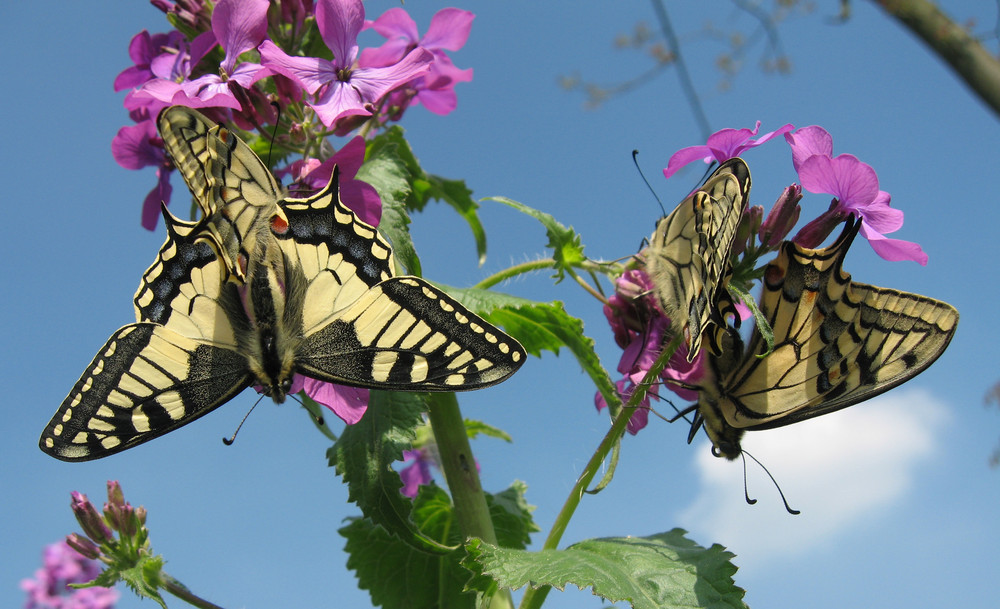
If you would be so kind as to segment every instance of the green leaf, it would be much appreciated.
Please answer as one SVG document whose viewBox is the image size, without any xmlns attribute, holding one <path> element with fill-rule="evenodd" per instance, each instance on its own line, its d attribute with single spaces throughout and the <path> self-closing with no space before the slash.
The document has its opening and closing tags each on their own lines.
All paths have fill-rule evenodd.
<svg viewBox="0 0 1000 609">
<path fill-rule="evenodd" d="M 382 200 L 382 215 L 378 230 L 392 242 L 394 256 L 408 273 L 419 276 L 421 272 L 421 265 L 409 233 L 410 218 L 406 210 L 406 202 L 412 193 L 411 176 L 399 154 L 399 143 L 394 139 L 380 136 L 367 144 L 365 161 L 358 173 L 357 178 L 373 186 Z"/>
<path fill-rule="evenodd" d="M 509 443 L 512 442 L 512 437 L 504 431 L 479 420 L 468 419 L 464 419 L 464 422 L 467 434 L 470 439 L 474 439 L 481 434 L 489 437 L 501 439 Z"/>
<path fill-rule="evenodd" d="M 403 450 L 409 447 L 415 436 L 415 428 L 422 423 L 423 403 L 418 394 L 398 392 L 371 391 L 368 408 L 362 420 L 346 428 L 338 440 L 327 452 L 328 459 L 348 485 L 349 500 L 357 503 L 365 517 L 407 542 L 423 549 L 439 552 L 447 550 L 423 534 L 410 520 L 411 501 L 400 493 L 402 483 L 398 474 L 392 467 L 393 463 L 401 459 Z"/>
<path fill-rule="evenodd" d="M 538 220 L 545 228 L 549 240 L 548 247 L 553 248 L 553 257 L 556 262 L 556 280 L 562 280 L 565 271 L 586 261 L 581 237 L 570 227 L 566 227 L 557 221 L 554 217 L 547 213 L 539 211 L 521 203 L 505 197 L 489 197 L 489 199 L 508 205 Z"/>
<path fill-rule="evenodd" d="M 397 126 L 376 137 L 369 149 L 384 146 L 393 148 L 394 155 L 405 168 L 411 188 L 405 200 L 405 208 L 410 211 L 422 211 L 431 200 L 443 201 L 457 211 L 467 222 L 475 240 L 479 264 L 484 261 L 486 252 L 486 238 L 485 231 L 477 213 L 479 205 L 472 197 L 472 193 L 463 180 L 452 180 L 429 174 L 424 171 L 405 138 L 403 130 Z"/>
<path fill-rule="evenodd" d="M 486 494 L 486 498 L 494 528 L 500 547 L 523 549 L 530 543 L 530 534 L 540 530 L 531 517 L 535 507 L 528 504 L 525 498 L 526 484 L 520 481 L 515 481 L 508 489 L 496 494 Z"/>
<path fill-rule="evenodd" d="M 433 484 L 422 486 L 413 506 L 413 519 L 419 528 L 439 543 L 459 546 L 447 554 L 432 555 L 414 548 L 366 519 L 355 519 L 338 531 L 347 539 L 345 549 L 349 555 L 347 566 L 358 574 L 359 587 L 369 591 L 373 604 L 389 608 L 428 609 L 440 607 L 471 608 L 476 606 L 476 594 L 465 591 L 465 586 L 472 574 L 460 564 L 465 555 L 450 499 L 443 489 Z M 538 529 L 530 519 L 530 510 L 523 498 L 524 484 L 516 483 L 511 488 L 495 496 L 487 495 L 487 501 L 500 543 L 523 548 L 528 541 L 527 533 Z"/>
<path fill-rule="evenodd" d="M 118 570 L 118 576 L 134 593 L 142 598 L 151 598 L 163 608 L 167 609 L 165 602 L 159 593 L 158 589 L 163 584 L 160 575 L 164 561 L 161 556 L 142 556 L 134 566 Z"/>
<path fill-rule="evenodd" d="M 488 291 L 492 296 L 490 302 L 494 307 L 491 311 L 477 310 L 487 320 L 502 327 L 510 334 L 519 340 L 528 353 L 539 356 L 544 348 L 558 354 L 560 347 L 566 347 L 575 357 L 583 370 L 610 403 L 618 400 L 616 389 L 595 350 L 593 340 L 585 335 L 582 320 L 569 315 L 561 302 L 541 303 Z M 449 292 L 461 301 L 470 291 L 447 288 Z"/>
<path fill-rule="evenodd" d="M 744 608 L 743 598 L 745 591 L 734 585 L 732 578 L 737 568 L 731 561 L 733 554 L 717 544 L 706 549 L 685 538 L 683 529 L 675 529 L 669 532 L 646 537 L 588 539 L 565 549 L 536 552 L 499 548 L 476 539 L 467 543 L 468 557 L 462 564 L 476 574 L 469 584 L 473 590 L 489 590 L 494 583 L 505 588 L 552 586 L 562 591 L 567 584 L 592 588 L 594 594 L 611 601 L 627 601 L 636 609 L 657 609 L 668 607 Z"/>
</svg>

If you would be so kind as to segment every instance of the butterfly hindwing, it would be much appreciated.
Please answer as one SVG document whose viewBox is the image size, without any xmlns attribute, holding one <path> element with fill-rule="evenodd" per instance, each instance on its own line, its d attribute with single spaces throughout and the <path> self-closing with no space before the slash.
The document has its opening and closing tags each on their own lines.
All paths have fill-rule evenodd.
<svg viewBox="0 0 1000 609">
<path fill-rule="evenodd" d="M 849 225 L 836 242 L 827 248 L 812 250 L 787 242 L 766 269 L 760 307 L 774 331 L 774 350 L 760 358 L 767 348 L 756 329 L 743 355 L 736 338 L 731 341 L 731 350 L 725 358 L 711 358 L 718 384 L 703 391 L 699 409 L 705 418 L 705 426 L 718 451 L 732 459 L 739 454 L 739 437 L 743 430 L 757 430 L 783 426 L 844 408 L 874 397 L 916 376 L 939 357 L 951 340 L 958 322 L 958 312 L 947 303 L 915 294 L 853 282 L 842 267 L 844 258 L 860 224 Z"/>
<path fill-rule="evenodd" d="M 692 361 L 700 349 L 704 333 L 713 321 L 719 324 L 721 317 L 718 312 L 720 297 L 724 291 L 730 252 L 743 211 L 747 205 L 751 181 L 748 168 L 742 159 L 734 158 L 722 164 L 700 189 L 691 194 L 672 212 L 660 221 L 651 239 L 646 260 L 646 268 L 655 286 L 656 295 L 674 330 L 680 332 L 687 328 L 688 361 Z"/>
</svg>

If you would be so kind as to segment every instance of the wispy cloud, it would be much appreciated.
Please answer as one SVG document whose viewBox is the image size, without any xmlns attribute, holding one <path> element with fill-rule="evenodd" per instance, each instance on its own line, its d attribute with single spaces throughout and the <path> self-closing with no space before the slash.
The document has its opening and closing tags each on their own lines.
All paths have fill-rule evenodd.
<svg viewBox="0 0 1000 609">
<path fill-rule="evenodd" d="M 793 558 L 824 544 L 855 525 L 861 516 L 881 513 L 899 502 L 911 487 L 921 464 L 935 452 L 940 428 L 949 420 L 947 406 L 924 390 L 902 390 L 829 415 L 777 429 L 747 433 L 742 446 L 769 468 L 794 508 L 803 511 L 799 516 L 786 515 L 772 483 L 757 465 L 748 460 L 749 493 L 760 501 L 754 506 L 747 505 L 743 498 L 742 464 L 712 457 L 708 445 L 696 447 L 695 468 L 701 490 L 694 502 L 679 515 L 679 521 L 700 543 L 719 542 L 740 555 L 754 558 L 750 562 L 759 567 L 772 560 Z"/>
</svg>

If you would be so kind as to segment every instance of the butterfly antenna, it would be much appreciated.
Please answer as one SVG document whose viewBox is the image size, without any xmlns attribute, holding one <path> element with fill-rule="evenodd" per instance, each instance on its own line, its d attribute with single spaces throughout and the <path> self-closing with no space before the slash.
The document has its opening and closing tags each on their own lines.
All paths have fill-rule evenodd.
<svg viewBox="0 0 1000 609">
<path fill-rule="evenodd" d="M 663 216 L 667 215 L 662 202 L 648 181 L 637 161 L 638 150 L 635 148 L 632 152 L 633 161 L 640 176 L 653 196 L 656 200 L 661 209 Z"/>
<path fill-rule="evenodd" d="M 298 394 L 294 394 L 289 396 L 295 401 L 299 403 L 307 412 L 313 420 L 317 426 L 325 426 L 325 420 L 323 416 L 319 413 L 315 412 L 306 405 L 298 396 Z"/>
<path fill-rule="evenodd" d="M 249 410 L 243 418 L 232 435 L 232 436 L 227 438 L 223 437 L 222 442 L 227 446 L 231 446 L 235 441 L 237 435 L 249 416 L 265 396 L 261 395 L 251 408 Z"/>
<path fill-rule="evenodd" d="M 778 492 L 784 504 L 784 506 L 787 512 L 792 515 L 798 515 L 802 512 L 792 509 L 788 503 L 780 487 L 771 473 L 762 463 L 751 454 L 743 450 L 740 454 L 750 458 L 760 466 L 763 471 L 768 475 Z M 745 493 L 747 501 L 750 504 L 756 503 L 756 500 L 750 500 L 746 487 L 746 462 L 744 457 L 744 475 Z"/>
<path fill-rule="evenodd" d="M 277 127 L 280 121 L 281 109 L 280 105 L 276 102 L 271 101 L 271 105 L 276 109 L 277 114 L 274 127 L 272 131 L 270 144 L 269 145 L 267 165 L 269 168 L 271 164 L 271 154 L 273 150 L 273 145 L 276 137 L 276 133 Z"/>
</svg>

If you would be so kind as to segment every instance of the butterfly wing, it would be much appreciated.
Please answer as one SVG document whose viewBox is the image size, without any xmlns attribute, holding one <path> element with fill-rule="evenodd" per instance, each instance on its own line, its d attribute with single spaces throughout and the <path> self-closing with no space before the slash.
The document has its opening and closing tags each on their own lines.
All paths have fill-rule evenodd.
<svg viewBox="0 0 1000 609">
<path fill-rule="evenodd" d="M 381 389 L 420 391 L 452 391 L 473 389 L 497 383 L 511 375 L 525 359 L 524 349 L 512 338 L 424 280 L 416 277 L 393 277 L 391 248 L 384 238 L 339 201 L 337 186 L 338 173 L 335 169 L 329 185 L 311 198 L 282 202 L 289 221 L 288 232 L 277 236 L 289 265 L 289 299 L 301 298 L 301 332 L 304 338 L 296 353 L 296 367 L 305 375 L 330 382 Z"/>
<path fill-rule="evenodd" d="M 215 124 L 197 111 L 181 106 L 173 106 L 162 111 L 158 120 L 159 129 L 167 150 L 191 191 L 206 219 L 203 236 L 213 245 L 228 271 L 241 283 L 245 281 L 248 262 L 259 238 L 265 238 L 272 225 L 284 227 L 286 223 L 278 201 L 281 196 L 281 188 L 268 168 L 243 140 L 225 127 Z"/>
<path fill-rule="evenodd" d="M 741 429 L 756 430 L 783 426 L 851 406 L 882 393 L 918 375 L 941 355 L 954 335 L 959 313 L 950 304 L 915 294 L 853 282 L 842 267 L 843 259 L 861 223 L 850 224 L 832 246 L 818 250 L 806 249 L 786 241 L 778 257 L 766 269 L 760 306 L 774 330 L 774 350 L 763 358 L 756 356 L 767 348 L 756 330 L 745 355 L 729 364 L 713 361 L 721 386 L 705 392 L 699 408 L 705 414 L 706 428 L 716 447 L 732 459 L 739 453 L 738 439 Z"/>
<path fill-rule="evenodd" d="M 673 328 L 678 331 L 687 330 L 688 361 L 695 359 L 701 346 L 703 334 L 713 321 L 718 323 L 722 320 L 718 312 L 719 298 L 724 289 L 724 278 L 728 265 L 730 252 L 740 219 L 747 204 L 751 182 L 748 168 L 742 159 L 734 158 L 722 164 L 700 189 L 691 194 L 674 211 L 659 222 L 652 238 L 646 259 L 647 270 L 654 284 L 657 297 Z"/>
<path fill-rule="evenodd" d="M 245 333 L 245 316 L 229 314 L 238 305 L 235 286 L 223 280 L 225 272 L 211 248 L 197 236 L 200 230 L 197 225 L 181 222 L 166 214 L 168 237 L 153 265 L 147 271 L 134 298 L 138 322 L 119 329 L 100 350 L 44 430 L 39 443 L 44 452 L 62 460 L 72 461 L 96 459 L 119 452 L 164 434 L 202 416 L 232 398 L 251 383 L 246 357 L 240 354 L 237 337 Z"/>
</svg>

